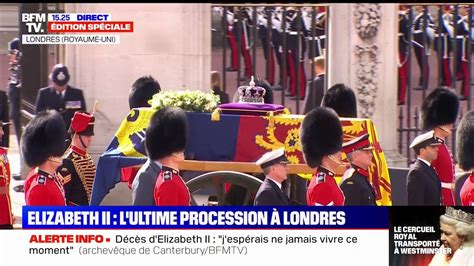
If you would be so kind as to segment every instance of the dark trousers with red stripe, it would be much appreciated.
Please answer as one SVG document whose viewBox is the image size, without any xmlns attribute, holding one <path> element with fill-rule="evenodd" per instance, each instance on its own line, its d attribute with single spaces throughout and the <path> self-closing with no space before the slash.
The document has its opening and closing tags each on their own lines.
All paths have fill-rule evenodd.
<svg viewBox="0 0 474 266">
<path fill-rule="evenodd" d="M 229 43 L 231 50 L 231 64 L 232 68 L 237 69 L 239 62 L 238 64 L 239 57 L 238 52 L 238 48 L 236 40 L 235 33 L 231 30 L 230 32 L 228 29 L 227 34 Z M 250 54 L 246 47 L 245 43 L 246 39 L 244 34 L 241 34 L 240 42 L 241 46 L 241 53 L 244 58 L 245 70 L 245 74 L 248 79 L 250 79 L 252 74 L 252 64 Z"/>
<path fill-rule="evenodd" d="M 287 57 L 288 73 L 290 85 L 290 92 L 292 96 L 297 96 L 297 88 L 299 91 L 300 98 L 304 98 L 305 94 L 306 82 L 306 78 L 303 63 L 297 54 L 297 50 L 287 50 Z M 299 84 L 297 84 L 297 77 L 298 65 L 299 67 L 299 80 Z"/>
<path fill-rule="evenodd" d="M 262 45 L 264 53 L 264 57 L 266 61 L 266 66 L 268 66 L 269 70 L 269 76 L 267 77 L 267 81 L 272 85 L 274 85 L 275 79 L 275 67 L 274 54 L 273 56 L 274 50 L 271 44 L 272 43 L 267 42 L 267 38 L 261 38 Z"/>
<path fill-rule="evenodd" d="M 443 58 L 441 64 L 442 62 L 441 81 L 441 85 L 444 86 L 451 87 L 452 85 L 452 76 L 450 67 L 451 65 L 451 61 L 449 57 L 447 58 Z"/>
<path fill-rule="evenodd" d="M 470 86 L 469 81 L 468 62 L 463 60 L 461 62 L 460 73 L 459 77 L 462 79 L 461 94 L 462 95 L 466 97 L 468 97 L 469 88 Z"/>
<path fill-rule="evenodd" d="M 426 88 L 428 87 L 429 75 L 429 66 L 428 62 L 427 57 L 425 54 L 425 48 L 417 45 L 414 45 L 414 51 L 415 55 L 420 71 L 420 76 L 418 85 L 423 87 L 421 88 Z M 423 70 L 423 62 L 425 62 L 425 67 Z"/>
<path fill-rule="evenodd" d="M 399 59 L 402 65 L 398 68 L 398 105 L 402 105 L 405 104 L 406 95 L 407 87 L 407 80 L 409 63 L 408 60 L 404 61 L 407 56 L 407 55 L 401 52 L 399 52 Z"/>
</svg>

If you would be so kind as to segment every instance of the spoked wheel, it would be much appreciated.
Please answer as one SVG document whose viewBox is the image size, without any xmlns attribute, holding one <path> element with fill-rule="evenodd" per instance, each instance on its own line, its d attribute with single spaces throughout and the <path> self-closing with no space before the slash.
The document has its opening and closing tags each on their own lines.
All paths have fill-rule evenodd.
<svg viewBox="0 0 474 266">
<path fill-rule="evenodd" d="M 252 197 L 257 191 L 262 182 L 261 180 L 253 176 L 244 173 L 232 171 L 214 171 L 216 172 L 211 172 L 200 175 L 190 180 L 186 183 L 191 195 L 191 205 L 197 206 L 194 193 L 206 188 L 210 187 L 214 189 L 217 196 L 218 203 L 219 207 L 225 205 L 225 184 L 227 183 L 241 186 L 246 189 L 244 200 L 244 205 L 253 205 Z"/>
</svg>

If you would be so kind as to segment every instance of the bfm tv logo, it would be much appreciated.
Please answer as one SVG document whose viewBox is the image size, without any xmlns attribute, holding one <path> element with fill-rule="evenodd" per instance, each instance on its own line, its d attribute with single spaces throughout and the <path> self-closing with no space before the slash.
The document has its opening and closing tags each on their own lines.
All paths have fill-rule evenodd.
<svg viewBox="0 0 474 266">
<path fill-rule="evenodd" d="M 26 29 L 28 33 L 45 33 L 44 27 L 43 27 L 47 21 L 46 20 L 46 14 L 44 13 L 22 13 L 22 23 L 26 24 Z"/>
</svg>

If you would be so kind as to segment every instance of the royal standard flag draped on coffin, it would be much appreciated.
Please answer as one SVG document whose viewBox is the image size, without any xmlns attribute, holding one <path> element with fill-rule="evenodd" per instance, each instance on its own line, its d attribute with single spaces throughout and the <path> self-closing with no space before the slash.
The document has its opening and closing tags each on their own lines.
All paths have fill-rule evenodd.
<svg viewBox="0 0 474 266">
<path fill-rule="evenodd" d="M 211 121 L 211 113 L 204 113 L 186 112 L 189 128 L 188 141 L 185 152 L 187 158 L 194 160 L 209 161 L 254 162 L 266 152 L 283 146 L 289 159 L 292 163 L 305 163 L 299 138 L 299 128 L 304 116 L 300 115 L 257 116 L 241 115 L 230 115 L 222 114 L 219 121 Z M 146 161 L 146 152 L 144 146 L 145 130 L 155 110 L 151 108 L 139 108 L 132 110 L 122 122 L 106 151 L 99 159 L 91 200 L 91 205 L 99 205 L 105 196 L 117 183 L 122 181 L 121 168 L 140 165 Z M 384 154 L 380 145 L 375 127 L 369 119 L 353 119 L 341 118 L 344 134 L 344 142 L 368 133 L 371 144 L 375 147 L 372 165 L 369 170 L 370 178 L 376 192 L 378 205 L 391 205 L 391 189 L 389 173 Z"/>
</svg>

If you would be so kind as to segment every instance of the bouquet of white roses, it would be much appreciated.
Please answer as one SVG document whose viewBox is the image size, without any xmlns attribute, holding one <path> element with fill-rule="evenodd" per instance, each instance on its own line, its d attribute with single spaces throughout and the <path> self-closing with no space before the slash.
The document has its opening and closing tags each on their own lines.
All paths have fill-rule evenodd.
<svg viewBox="0 0 474 266">
<path fill-rule="evenodd" d="M 152 108 L 156 109 L 160 109 L 167 106 L 178 107 L 186 111 L 197 112 L 211 112 L 216 109 L 220 102 L 219 96 L 212 93 L 207 93 L 200 91 L 196 90 L 192 91 L 187 90 L 185 91 L 162 91 L 154 95 L 152 99 L 149 102 Z"/>
</svg>

